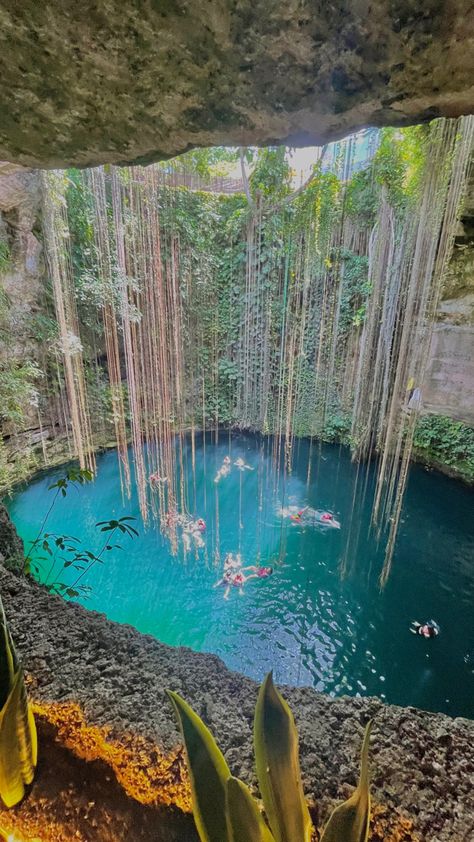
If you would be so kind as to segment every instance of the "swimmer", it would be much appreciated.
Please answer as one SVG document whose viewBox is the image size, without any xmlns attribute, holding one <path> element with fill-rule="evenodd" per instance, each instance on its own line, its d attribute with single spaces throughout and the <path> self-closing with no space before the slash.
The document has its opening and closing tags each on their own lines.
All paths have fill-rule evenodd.
<svg viewBox="0 0 474 842">
<path fill-rule="evenodd" d="M 239 594 L 243 596 L 243 586 L 248 578 L 244 576 L 241 570 L 235 571 L 230 569 L 224 572 L 223 576 L 213 587 L 225 586 L 224 599 L 228 600 L 231 587 L 235 587 L 239 589 Z"/>
<path fill-rule="evenodd" d="M 229 456 L 225 456 L 221 468 L 218 470 L 213 482 L 217 483 L 223 478 L 227 477 L 231 471 L 231 461 Z"/>
<path fill-rule="evenodd" d="M 194 543 L 196 549 L 200 549 L 204 547 L 205 543 L 200 532 L 196 531 L 192 533 L 192 536 Z"/>
<path fill-rule="evenodd" d="M 233 553 L 228 553 L 224 560 L 224 574 L 233 571 L 242 569 L 242 562 L 241 555 L 237 554 L 234 559 Z"/>
<path fill-rule="evenodd" d="M 205 521 L 201 518 L 199 518 L 196 522 L 198 528 L 201 533 L 205 531 L 206 529 L 206 525 Z"/>
<path fill-rule="evenodd" d="M 158 472 L 154 472 L 156 473 L 152 473 L 149 477 L 149 480 L 150 484 L 164 484 L 168 482 L 168 477 L 161 477 Z"/>
<path fill-rule="evenodd" d="M 411 625 L 410 630 L 413 634 L 420 635 L 426 638 L 433 638 L 439 635 L 440 631 L 439 625 L 436 621 L 432 620 L 428 620 L 423 624 L 416 621 L 412 621 Z"/>
<path fill-rule="evenodd" d="M 269 566 L 258 566 L 255 565 L 244 568 L 242 572 L 248 571 L 252 571 L 250 575 L 246 576 L 245 581 L 254 578 L 258 578 L 263 579 L 267 578 L 273 574 L 273 568 Z"/>
<path fill-rule="evenodd" d="M 301 520 L 303 515 L 309 508 L 307 505 L 306 507 L 300 510 L 296 513 L 294 514 L 290 514 L 289 516 L 292 521 L 297 523 L 302 521 Z"/>
<path fill-rule="evenodd" d="M 247 470 L 254 470 L 254 468 L 246 464 L 243 459 L 240 456 L 234 463 L 234 464 L 238 469 L 242 471 Z"/>
</svg>

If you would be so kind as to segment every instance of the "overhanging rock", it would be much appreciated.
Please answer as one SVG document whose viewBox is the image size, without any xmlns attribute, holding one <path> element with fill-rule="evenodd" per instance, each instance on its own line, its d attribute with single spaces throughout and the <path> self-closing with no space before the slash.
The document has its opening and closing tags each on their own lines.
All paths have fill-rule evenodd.
<svg viewBox="0 0 474 842">
<path fill-rule="evenodd" d="M 471 0 L 409 2 L 405 0 L 342 0 L 332 3 L 256 0 L 176 0 L 148 3 L 137 0 L 100 0 L 94 3 L 67 0 L 4 2 L 0 2 L 0 159 L 41 167 L 150 161 L 175 155 L 193 146 L 256 144 L 285 141 L 295 145 L 320 144 L 367 125 L 404 125 L 440 116 L 456 116 L 474 111 L 474 11 Z"/>
</svg>

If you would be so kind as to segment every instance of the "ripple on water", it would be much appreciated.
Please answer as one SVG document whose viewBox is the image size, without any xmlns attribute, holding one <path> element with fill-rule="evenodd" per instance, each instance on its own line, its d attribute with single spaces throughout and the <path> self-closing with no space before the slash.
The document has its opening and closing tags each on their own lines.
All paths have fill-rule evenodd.
<svg viewBox="0 0 474 842">
<path fill-rule="evenodd" d="M 321 461 L 315 453 L 311 484 L 307 485 L 307 443 L 301 441 L 292 475 L 286 478 L 286 501 L 273 485 L 271 457 L 261 456 L 260 442 L 250 436 L 234 436 L 231 454 L 261 468 L 242 477 L 235 472 L 216 487 L 213 478 L 229 447 L 207 441 L 205 461 L 199 441 L 196 450 L 196 505 L 189 496 L 192 514 L 206 519 L 206 554 L 174 560 L 156 528 L 140 529 L 140 538 L 93 569 L 89 579 L 93 591 L 89 606 L 173 645 L 185 645 L 220 655 L 229 666 L 259 679 L 272 667 L 280 682 L 309 684 L 334 696 L 343 693 L 378 695 L 392 702 L 474 717 L 474 630 L 472 620 L 474 589 L 474 526 L 472 516 L 473 493 L 450 480 L 415 467 L 411 473 L 391 575 L 384 592 L 379 591 L 377 579 L 384 553 L 367 534 L 370 521 L 370 495 L 357 494 L 356 469 L 345 449 L 323 445 Z M 139 512 L 135 492 L 130 501 L 121 502 L 116 453 L 100 455 L 97 482 L 55 506 L 47 529 L 81 537 L 88 549 L 97 549 L 96 521 Z M 274 565 L 274 575 L 266 580 L 248 582 L 241 597 L 234 588 L 228 601 L 223 600 L 223 589 L 213 587 L 220 574 L 210 560 L 214 558 L 216 526 L 216 492 L 218 501 L 221 557 L 240 548 L 245 564 L 254 563 L 258 552 L 262 562 Z M 24 540 L 33 538 L 37 516 L 48 506 L 51 474 L 34 481 L 7 504 Z M 333 512 L 342 525 L 340 530 L 293 528 L 275 515 L 283 503 Z M 426 641 L 408 633 L 410 621 L 435 617 L 443 629 L 436 641 Z M 340 563 L 351 536 L 346 579 L 339 578 Z M 351 511 L 361 537 L 356 543 L 349 531 Z M 259 488 L 261 478 L 269 477 L 267 487 Z M 283 564 L 278 561 L 283 536 Z"/>
</svg>

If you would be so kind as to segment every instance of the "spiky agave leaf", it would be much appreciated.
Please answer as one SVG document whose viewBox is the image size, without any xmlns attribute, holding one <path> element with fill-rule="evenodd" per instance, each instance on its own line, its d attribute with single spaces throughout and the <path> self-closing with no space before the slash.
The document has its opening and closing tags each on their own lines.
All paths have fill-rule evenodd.
<svg viewBox="0 0 474 842">
<path fill-rule="evenodd" d="M 0 797 L 8 809 L 23 799 L 26 786 L 32 782 L 37 760 L 37 738 L 34 718 L 27 697 L 22 668 L 19 664 L 7 625 L 3 607 L 0 600 L 0 699 L 1 703 L 0 714 Z"/>
<path fill-rule="evenodd" d="M 200 718 L 178 694 L 171 691 L 166 691 L 172 703 L 178 720 L 186 751 L 187 763 L 191 786 L 194 818 L 201 842 L 231 842 L 226 821 L 226 783 L 231 774 L 226 762 L 212 735 Z"/>
<path fill-rule="evenodd" d="M 246 785 L 235 777 L 230 777 L 227 782 L 227 815 L 229 831 L 231 842 L 275 842 L 274 838 L 263 818 L 254 799 Z"/>
<path fill-rule="evenodd" d="M 298 752 L 298 736 L 292 713 L 288 705 L 274 686 L 271 673 L 269 673 L 260 688 L 255 712 L 254 735 L 256 765 L 258 781 L 270 827 L 276 842 L 310 842 L 312 825 L 302 786 Z"/>
<path fill-rule="evenodd" d="M 333 811 L 324 830 L 321 842 L 367 842 L 369 832 L 370 816 L 370 805 L 369 772 L 368 755 L 372 722 L 370 720 L 366 727 L 362 749 L 359 782 L 352 796 Z"/>
</svg>

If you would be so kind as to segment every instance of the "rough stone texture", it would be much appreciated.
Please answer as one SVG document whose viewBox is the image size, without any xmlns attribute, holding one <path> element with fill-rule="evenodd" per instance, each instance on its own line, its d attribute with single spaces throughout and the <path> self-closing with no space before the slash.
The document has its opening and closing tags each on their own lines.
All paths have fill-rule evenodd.
<svg viewBox="0 0 474 842">
<path fill-rule="evenodd" d="M 432 339 L 427 371 L 423 388 L 423 405 L 427 412 L 444 415 L 474 426 L 474 180 L 471 179 L 464 205 L 463 214 L 459 226 L 440 304 L 438 310 Z"/>
<path fill-rule="evenodd" d="M 24 558 L 24 547 L 22 539 L 20 538 L 5 506 L 0 501 L 0 563 L 8 567 L 16 567 L 20 560 Z"/>
<path fill-rule="evenodd" d="M 405 125 L 438 116 L 457 116 L 474 110 L 474 11 L 471 0 L 424 0 L 339 0 L 333 4 L 297 0 L 178 0 L 160 3 L 54 0 L 48 3 L 4 0 L 0 5 L 0 157 L 27 165 L 58 166 L 104 162 L 148 161 L 178 154 L 191 146 L 223 144 L 262 144 L 276 140 L 298 145 L 327 142 L 365 125 Z"/>
<path fill-rule="evenodd" d="M 0 571 L 0 589 L 14 639 L 24 659 L 32 699 L 41 721 L 55 727 L 59 740 L 84 759 L 107 762 L 126 792 L 145 804 L 175 804 L 186 809 L 189 805 L 180 740 L 164 690 L 167 686 L 180 692 L 199 712 L 215 734 L 234 772 L 254 783 L 251 743 L 251 727 L 256 694 L 256 683 L 228 670 L 218 658 L 164 645 L 130 628 L 107 621 L 105 617 L 48 595 L 43 589 L 5 571 Z M 468 842 L 474 838 L 474 722 L 420 711 L 383 705 L 379 699 L 331 699 L 310 689 L 283 688 L 297 720 L 306 793 L 318 806 L 312 813 L 320 825 L 334 801 L 346 797 L 356 782 L 358 755 L 364 725 L 370 716 L 375 717 L 371 755 L 375 817 L 371 840 L 417 839 L 429 842 Z"/>
<path fill-rule="evenodd" d="M 13 335 L 16 341 L 12 344 L 10 334 L 7 347 L 0 339 L 0 357 L 13 355 L 22 358 L 35 350 L 31 337 L 30 317 L 40 309 L 40 298 L 44 294 L 43 281 L 43 267 L 41 259 L 41 245 L 37 236 L 40 229 L 40 212 L 41 200 L 40 173 L 12 165 L 5 162 L 0 162 L 0 235 L 8 242 L 11 258 L 10 265 L 0 276 L 0 284 L 8 297 L 9 305 L 9 318 L 14 329 L 8 333 Z"/>
<path fill-rule="evenodd" d="M 435 325 L 431 345 L 429 366 L 423 389 L 423 408 L 428 412 L 447 416 L 474 426 L 474 328 L 469 325 L 454 325 L 447 323 Z"/>
</svg>

